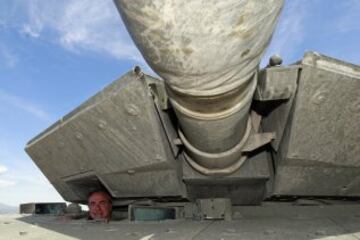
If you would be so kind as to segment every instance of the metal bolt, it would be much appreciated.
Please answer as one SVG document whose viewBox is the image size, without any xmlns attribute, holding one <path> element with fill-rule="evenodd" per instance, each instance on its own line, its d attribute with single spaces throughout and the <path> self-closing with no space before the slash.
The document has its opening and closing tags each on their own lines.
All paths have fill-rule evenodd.
<svg viewBox="0 0 360 240">
<path fill-rule="evenodd" d="M 160 154 L 156 154 L 156 159 L 157 161 L 161 161 L 162 160 L 162 156 Z"/>
<path fill-rule="evenodd" d="M 173 140 L 173 143 L 178 146 L 182 145 L 183 144 L 181 140 L 178 138 L 177 138 Z"/>
<path fill-rule="evenodd" d="M 22 236 L 27 235 L 29 233 L 24 231 L 19 231 L 19 235 Z"/>
<path fill-rule="evenodd" d="M 141 73 L 141 68 L 139 66 L 135 66 L 133 70 L 133 71 L 136 75 L 140 75 L 142 72 Z"/>
<path fill-rule="evenodd" d="M 167 229 L 166 232 L 169 233 L 175 233 L 176 231 L 172 229 Z"/>
<path fill-rule="evenodd" d="M 268 229 L 264 231 L 265 236 L 266 235 L 270 235 L 275 233 L 275 231 L 271 229 Z"/>
<path fill-rule="evenodd" d="M 274 66 L 278 66 L 282 64 L 283 60 L 280 55 L 276 54 L 274 55 L 273 55 L 270 57 L 268 66 L 272 67 Z"/>
<path fill-rule="evenodd" d="M 234 229 L 230 228 L 225 230 L 230 233 L 235 233 L 237 231 Z"/>
</svg>

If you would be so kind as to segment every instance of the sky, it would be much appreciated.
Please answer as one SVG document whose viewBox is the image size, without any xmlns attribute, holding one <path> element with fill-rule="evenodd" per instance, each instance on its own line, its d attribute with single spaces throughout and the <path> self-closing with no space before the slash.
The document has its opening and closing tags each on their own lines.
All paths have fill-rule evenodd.
<svg viewBox="0 0 360 240">
<path fill-rule="evenodd" d="M 62 201 L 63 200 L 23 150 L 29 140 L 113 81 L 137 65 L 141 66 L 145 72 L 151 72 L 126 31 L 112 0 L 0 0 L 0 203 L 16 206 L 20 203 L 29 202 Z M 266 64 L 268 57 L 274 54 L 280 54 L 284 60 L 284 64 L 290 64 L 302 58 L 304 52 L 311 50 L 336 58 L 360 65 L 360 0 L 287 0 L 271 43 L 263 57 L 262 65 Z"/>
</svg>

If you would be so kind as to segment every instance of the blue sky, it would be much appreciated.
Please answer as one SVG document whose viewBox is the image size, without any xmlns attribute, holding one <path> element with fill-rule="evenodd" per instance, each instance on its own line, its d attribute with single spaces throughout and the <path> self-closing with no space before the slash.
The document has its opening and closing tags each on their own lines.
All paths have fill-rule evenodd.
<svg viewBox="0 0 360 240">
<path fill-rule="evenodd" d="M 21 202 L 40 201 L 57 201 L 62 199 L 23 150 L 28 140 L 40 132 L 108 84 L 136 65 L 140 65 L 146 71 L 150 71 L 129 37 L 111 0 L 0 0 L 0 202 L 11 205 L 17 205 Z M 266 53 L 262 64 L 266 63 L 269 56 L 277 52 L 283 57 L 285 65 L 301 59 L 305 51 L 312 50 L 360 65 L 360 0 L 287 0 L 272 42 Z"/>
</svg>

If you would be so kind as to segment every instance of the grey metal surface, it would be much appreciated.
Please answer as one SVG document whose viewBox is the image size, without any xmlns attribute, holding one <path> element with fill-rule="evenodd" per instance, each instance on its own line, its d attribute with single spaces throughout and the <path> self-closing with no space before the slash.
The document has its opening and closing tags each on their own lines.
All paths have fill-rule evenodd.
<svg viewBox="0 0 360 240">
<path fill-rule="evenodd" d="M 211 221 L 175 220 L 155 222 L 131 222 L 127 220 L 107 223 L 96 223 L 83 220 L 71 220 L 59 217 L 38 217 L 22 215 L 0 215 L 0 240 L 19 239 L 56 240 L 58 239 L 71 240 L 77 239 L 81 240 L 102 239 L 158 240 L 162 239 L 187 240 L 197 240 L 201 239 L 214 240 L 246 239 L 253 240 L 267 239 L 316 240 L 360 240 L 360 208 L 358 204 L 314 206 L 292 206 L 288 204 L 270 203 L 265 203 L 264 206 L 254 207 L 234 207 L 235 215 L 233 221 Z"/>
<path fill-rule="evenodd" d="M 227 198 L 216 198 L 212 199 L 198 199 L 197 201 L 197 205 L 199 209 L 200 217 L 200 219 L 207 220 L 225 220 L 229 221 L 232 220 L 232 207 L 231 200 Z"/>
<path fill-rule="evenodd" d="M 259 76 L 257 88 L 254 95 L 254 99 L 262 101 L 276 100 L 289 99 L 295 92 L 297 87 L 297 83 L 298 75 L 300 68 L 297 64 L 293 66 L 283 67 L 272 67 L 263 69 L 259 72 Z"/>
<path fill-rule="evenodd" d="M 148 82 L 154 98 L 154 103 L 162 125 L 165 133 L 175 157 L 178 156 L 180 150 L 179 146 L 181 143 L 177 144 L 178 136 L 177 130 L 174 126 L 177 120 L 176 121 L 175 113 L 170 109 L 168 97 L 165 89 L 164 82 L 147 75 L 145 75 L 146 81 Z"/>
<path fill-rule="evenodd" d="M 298 65 L 290 66 L 282 67 L 284 66 L 266 68 L 261 70 L 259 74 L 259 83 L 253 99 L 260 101 L 259 106 L 260 110 L 264 116 L 261 121 L 261 125 L 264 132 L 273 132 L 277 135 L 271 143 L 274 150 L 277 151 L 282 140 L 284 132 L 286 128 L 297 89 L 297 82 L 302 68 Z"/>
<path fill-rule="evenodd" d="M 294 100 L 294 104 L 279 151 L 276 155 L 276 165 L 275 194 L 284 195 L 348 196 L 360 196 L 360 126 L 359 122 L 360 116 L 360 67 L 346 63 L 310 52 L 306 54 L 302 62 L 297 94 Z M 275 117 L 268 121 L 276 121 Z"/>
<path fill-rule="evenodd" d="M 132 197 L 179 196 L 183 195 L 183 189 L 177 165 L 162 125 L 147 83 L 143 75 L 134 72 L 130 72 L 103 90 L 66 116 L 51 128 L 31 141 L 26 148 L 27 152 L 66 201 L 86 202 L 88 192 L 104 187 L 116 198 Z"/>
<path fill-rule="evenodd" d="M 262 131 L 257 132 L 261 116 L 252 112 L 252 130 L 246 155 L 248 159 L 243 162 L 241 168 L 226 176 L 206 176 L 198 172 L 184 160 L 174 122 L 167 107 L 163 83 L 138 71 L 129 73 L 87 101 L 47 130 L 29 142 L 27 151 L 65 200 L 85 203 L 88 192 L 105 187 L 116 199 L 167 197 L 187 198 L 193 200 L 200 198 L 229 197 L 235 204 L 259 204 L 265 196 L 278 195 L 337 196 L 360 196 L 360 127 L 358 123 L 360 116 L 360 101 L 358 91 L 360 87 L 360 72 L 359 67 L 313 53 L 308 53 L 301 64 L 289 67 L 275 67 L 266 69 L 266 76 L 263 91 L 276 85 L 276 77 L 281 78 L 277 94 L 268 96 L 279 100 L 263 99 L 259 102 L 271 106 L 262 121 Z M 252 153 L 260 145 L 268 143 L 274 136 L 273 131 L 277 135 L 272 143 L 275 163 L 275 181 L 272 177 L 272 163 L 268 158 L 266 147 Z M 284 97 L 282 91 L 288 92 L 289 86 L 297 87 L 297 94 L 285 95 L 291 99 L 277 99 Z"/>
<path fill-rule="evenodd" d="M 260 153 L 252 155 L 247 159 L 242 167 L 230 175 L 224 176 L 206 176 L 201 174 L 196 171 L 184 160 L 182 160 L 183 164 L 183 179 L 186 185 L 187 193 L 189 199 L 194 200 L 198 198 L 221 198 L 225 197 L 230 198 L 233 204 L 248 205 L 255 205 L 260 204 L 269 189 L 267 189 L 267 182 L 272 179 L 271 170 L 272 166 L 269 154 L 265 152 L 260 152 Z"/>
<path fill-rule="evenodd" d="M 270 131 L 274 132 L 276 136 L 275 138 L 271 143 L 272 148 L 277 152 L 282 141 L 284 134 L 284 132 L 287 126 L 290 115 L 293 106 L 293 102 L 295 97 L 294 95 L 287 100 L 282 101 L 278 101 L 272 105 L 275 105 L 275 110 L 272 106 L 272 111 L 265 116 L 262 120 L 261 126 L 264 131 Z"/>
</svg>

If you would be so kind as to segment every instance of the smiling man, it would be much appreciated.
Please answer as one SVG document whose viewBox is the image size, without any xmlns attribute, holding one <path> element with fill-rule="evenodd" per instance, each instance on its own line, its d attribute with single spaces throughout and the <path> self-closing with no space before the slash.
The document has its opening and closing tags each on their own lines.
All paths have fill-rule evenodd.
<svg viewBox="0 0 360 240">
<path fill-rule="evenodd" d="M 102 191 L 98 191 L 90 194 L 88 199 L 89 213 L 89 219 L 98 220 L 104 220 L 109 221 L 111 220 L 112 210 L 112 203 L 111 196 L 106 192 Z"/>
</svg>

